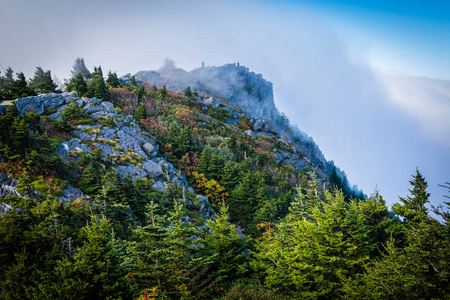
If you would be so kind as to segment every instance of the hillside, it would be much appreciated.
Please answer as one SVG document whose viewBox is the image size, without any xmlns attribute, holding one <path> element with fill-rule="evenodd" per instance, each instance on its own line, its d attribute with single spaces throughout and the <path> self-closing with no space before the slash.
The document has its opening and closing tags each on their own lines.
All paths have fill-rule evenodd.
<svg viewBox="0 0 450 300">
<path fill-rule="evenodd" d="M 441 223 L 429 216 L 425 205 L 428 201 L 427 183 L 418 170 L 411 181 L 411 196 L 404 198 L 389 211 L 381 195 L 375 193 L 371 199 L 365 199 L 360 192 L 350 189 L 343 173 L 325 158 L 311 138 L 290 126 L 288 120 L 275 109 L 271 83 L 244 67 L 232 64 L 219 67 L 206 67 L 187 72 L 169 64 L 157 71 L 142 72 L 120 78 L 110 71 L 105 82 L 100 66 L 92 74 L 84 67 L 84 76 L 78 71 L 67 83 L 68 93 L 37 93 L 21 78 L 14 95 L 22 95 L 4 110 L 0 120 L 0 299 L 55 299 L 272 299 L 363 298 L 386 299 L 390 297 L 431 298 L 448 295 L 448 213 L 439 208 L 433 210 L 446 221 Z"/>
</svg>

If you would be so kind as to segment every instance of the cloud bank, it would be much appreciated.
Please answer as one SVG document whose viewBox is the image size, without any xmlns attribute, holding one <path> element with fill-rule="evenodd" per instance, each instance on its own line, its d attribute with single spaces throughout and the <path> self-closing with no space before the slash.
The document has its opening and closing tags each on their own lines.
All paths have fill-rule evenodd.
<svg viewBox="0 0 450 300">
<path fill-rule="evenodd" d="M 370 47 L 336 31 L 333 24 L 313 13 L 306 5 L 289 2 L 193 0 L 188 2 L 179 0 L 153 1 L 67 1 L 45 0 L 41 1 L 5 0 L 0 3 L 0 28 L 7 28 L 0 36 L 0 63 L 5 67 L 10 66 L 16 71 L 24 71 L 28 78 L 32 76 L 37 65 L 49 69 L 61 79 L 68 76 L 74 60 L 83 56 L 88 67 L 102 65 L 104 72 L 110 69 L 120 75 L 159 68 L 166 57 L 173 59 L 179 67 L 189 70 L 201 66 L 202 60 L 207 65 L 221 65 L 238 61 L 274 84 L 275 102 L 280 111 L 288 115 L 292 123 L 314 138 L 326 156 L 347 173 L 349 180 L 369 193 L 377 186 L 390 204 L 397 201 L 397 195 L 408 196 L 408 181 L 418 166 L 429 182 L 434 203 L 442 202 L 445 191 L 436 186 L 450 180 L 449 136 L 449 82 L 401 75 L 384 74 L 372 68 L 368 55 Z"/>
</svg>

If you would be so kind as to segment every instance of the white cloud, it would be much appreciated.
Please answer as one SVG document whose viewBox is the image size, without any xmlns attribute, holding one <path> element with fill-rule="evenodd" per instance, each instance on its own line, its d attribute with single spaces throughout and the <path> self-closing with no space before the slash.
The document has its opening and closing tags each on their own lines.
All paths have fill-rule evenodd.
<svg viewBox="0 0 450 300">
<path fill-rule="evenodd" d="M 383 74 L 382 77 L 384 82 L 390 93 L 390 98 L 393 103 L 406 111 L 419 122 L 424 133 L 436 139 L 450 148 L 450 81 L 433 79 L 422 77 L 417 77 L 404 74 Z"/>
</svg>

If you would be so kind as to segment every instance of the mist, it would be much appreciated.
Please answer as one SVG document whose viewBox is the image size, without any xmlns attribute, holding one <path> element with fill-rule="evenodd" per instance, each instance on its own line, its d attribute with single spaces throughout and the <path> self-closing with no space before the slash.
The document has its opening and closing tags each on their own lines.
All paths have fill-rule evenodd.
<svg viewBox="0 0 450 300">
<path fill-rule="evenodd" d="M 273 83 L 275 105 L 296 125 L 314 139 L 328 160 L 332 160 L 346 173 L 351 184 L 356 184 L 368 195 L 377 187 L 390 205 L 398 200 L 398 196 L 407 196 L 411 176 L 418 167 L 429 183 L 433 204 L 443 203 L 445 191 L 437 185 L 450 180 L 449 133 L 448 113 L 450 108 L 449 83 L 431 79 L 420 79 L 408 75 L 398 76 L 388 75 L 370 64 L 370 45 L 360 43 L 336 28 L 304 4 L 277 5 L 266 1 L 127 1 L 45 1 L 5 0 L 0 5 L 0 26 L 7 29 L 0 36 L 0 64 L 5 68 L 10 65 L 15 72 L 23 71 L 28 78 L 32 77 L 36 66 L 40 66 L 60 79 L 68 77 L 74 61 L 78 57 L 83 57 L 89 69 L 101 65 L 105 74 L 109 69 L 121 75 L 146 70 L 157 70 L 166 58 L 174 59 L 178 67 L 188 70 L 200 67 L 203 60 L 207 66 L 238 62 Z"/>
</svg>

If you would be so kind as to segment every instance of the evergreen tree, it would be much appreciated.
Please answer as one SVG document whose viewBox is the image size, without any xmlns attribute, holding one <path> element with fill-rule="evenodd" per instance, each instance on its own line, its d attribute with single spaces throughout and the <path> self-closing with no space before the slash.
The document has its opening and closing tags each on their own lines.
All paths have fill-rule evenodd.
<svg viewBox="0 0 450 300">
<path fill-rule="evenodd" d="M 284 221 L 274 229 L 270 229 L 265 233 L 260 242 L 257 242 L 255 256 L 256 260 L 252 261 L 253 268 L 264 280 L 267 287 L 284 292 L 295 299 L 333 299 L 344 297 L 343 287 L 347 282 L 362 275 L 364 265 L 368 260 L 368 247 L 367 228 L 360 223 L 356 211 L 345 202 L 342 192 L 336 192 L 334 196 L 327 192 L 326 202 L 321 202 L 321 208 L 315 207 L 312 211 L 311 221 L 301 219 Z"/>
<path fill-rule="evenodd" d="M 209 230 L 204 229 L 204 236 L 199 240 L 200 248 L 200 254 L 211 259 L 206 271 L 205 278 L 202 278 L 202 284 L 205 286 L 203 296 L 219 293 L 219 294 L 229 287 L 232 281 L 239 278 L 246 273 L 246 264 L 249 258 L 246 250 L 249 239 L 241 237 L 237 230 L 236 226 L 229 222 L 229 217 L 228 208 L 225 203 L 219 204 L 219 210 L 216 216 L 215 220 L 209 219 L 206 225 Z"/>
<path fill-rule="evenodd" d="M 120 86 L 120 81 L 118 77 L 117 76 L 116 72 L 112 73 L 110 70 L 107 75 L 107 78 L 106 83 L 110 86 L 114 88 L 116 88 Z"/>
<path fill-rule="evenodd" d="M 109 90 L 104 80 L 102 70 L 100 65 L 98 68 L 94 66 L 94 71 L 92 74 L 92 78 L 90 83 L 89 83 L 87 91 L 86 96 L 90 97 L 94 97 L 100 99 L 105 100 L 107 95 L 109 94 Z"/>
<path fill-rule="evenodd" d="M 227 162 L 224 167 L 222 172 L 222 176 L 220 181 L 223 186 L 229 191 L 232 191 L 235 187 L 239 181 L 239 173 L 236 166 L 230 161 L 227 161 Z"/>
<path fill-rule="evenodd" d="M 88 79 L 91 78 L 91 74 L 90 72 L 85 65 L 84 60 L 83 58 L 77 58 L 74 63 L 73 68 L 73 69 L 71 72 L 71 76 L 72 78 L 78 75 L 79 74 L 81 74 L 82 79 L 83 77 Z"/>
<path fill-rule="evenodd" d="M 13 70 L 9 67 L 6 71 L 5 75 L 1 77 L 0 78 L 0 101 L 5 100 L 9 100 L 13 99 L 13 97 L 11 93 L 11 88 L 14 82 L 13 74 Z"/>
<path fill-rule="evenodd" d="M 192 93 L 189 85 L 183 92 L 185 97 L 187 98 L 191 98 L 192 97 Z"/>
<path fill-rule="evenodd" d="M 34 91 L 29 88 L 24 74 L 21 72 L 17 74 L 17 78 L 13 83 L 10 89 L 10 95 L 11 99 L 21 98 L 22 97 L 35 96 L 36 94 Z"/>
<path fill-rule="evenodd" d="M 141 104 L 135 111 L 135 116 L 134 116 L 137 122 L 138 122 L 143 119 L 147 119 L 148 117 L 147 111 L 145 103 L 141 103 Z"/>
<path fill-rule="evenodd" d="M 72 77 L 69 81 L 66 86 L 68 91 L 75 91 L 77 92 L 79 97 L 82 97 L 86 95 L 88 90 L 88 86 L 86 82 L 81 73 L 78 73 Z"/>
<path fill-rule="evenodd" d="M 412 195 L 405 198 L 400 197 L 400 200 L 403 204 L 394 203 L 393 208 L 394 212 L 402 217 L 404 217 L 406 221 L 410 221 L 417 220 L 427 215 L 428 211 L 425 205 L 429 202 L 429 198 L 430 194 L 426 190 L 428 184 L 425 179 L 419 171 L 420 170 L 416 170 L 416 174 L 414 175 L 412 180 L 409 181 L 413 188 L 412 190 L 409 190 Z"/>
<path fill-rule="evenodd" d="M 87 240 L 74 256 L 73 261 L 66 259 L 58 263 L 58 265 L 55 270 L 56 278 L 52 290 L 57 294 L 52 297 L 58 299 L 116 299 L 131 298 L 130 291 L 130 286 L 124 274 L 120 270 L 121 263 L 112 243 L 110 226 L 105 218 L 99 220 L 93 215 L 90 224 L 83 229 L 82 234 Z"/>
<path fill-rule="evenodd" d="M 53 82 L 50 71 L 44 71 L 41 67 L 37 67 L 34 76 L 30 81 L 29 83 L 29 87 L 39 94 L 46 93 L 51 93 L 56 92 L 57 85 Z"/>
<path fill-rule="evenodd" d="M 241 182 L 233 191 L 231 195 L 230 209 L 231 209 L 233 219 L 240 222 L 243 227 L 248 229 L 250 224 L 252 220 L 253 214 L 256 209 L 256 196 L 255 183 L 251 172 L 248 172 L 243 178 Z"/>
</svg>

